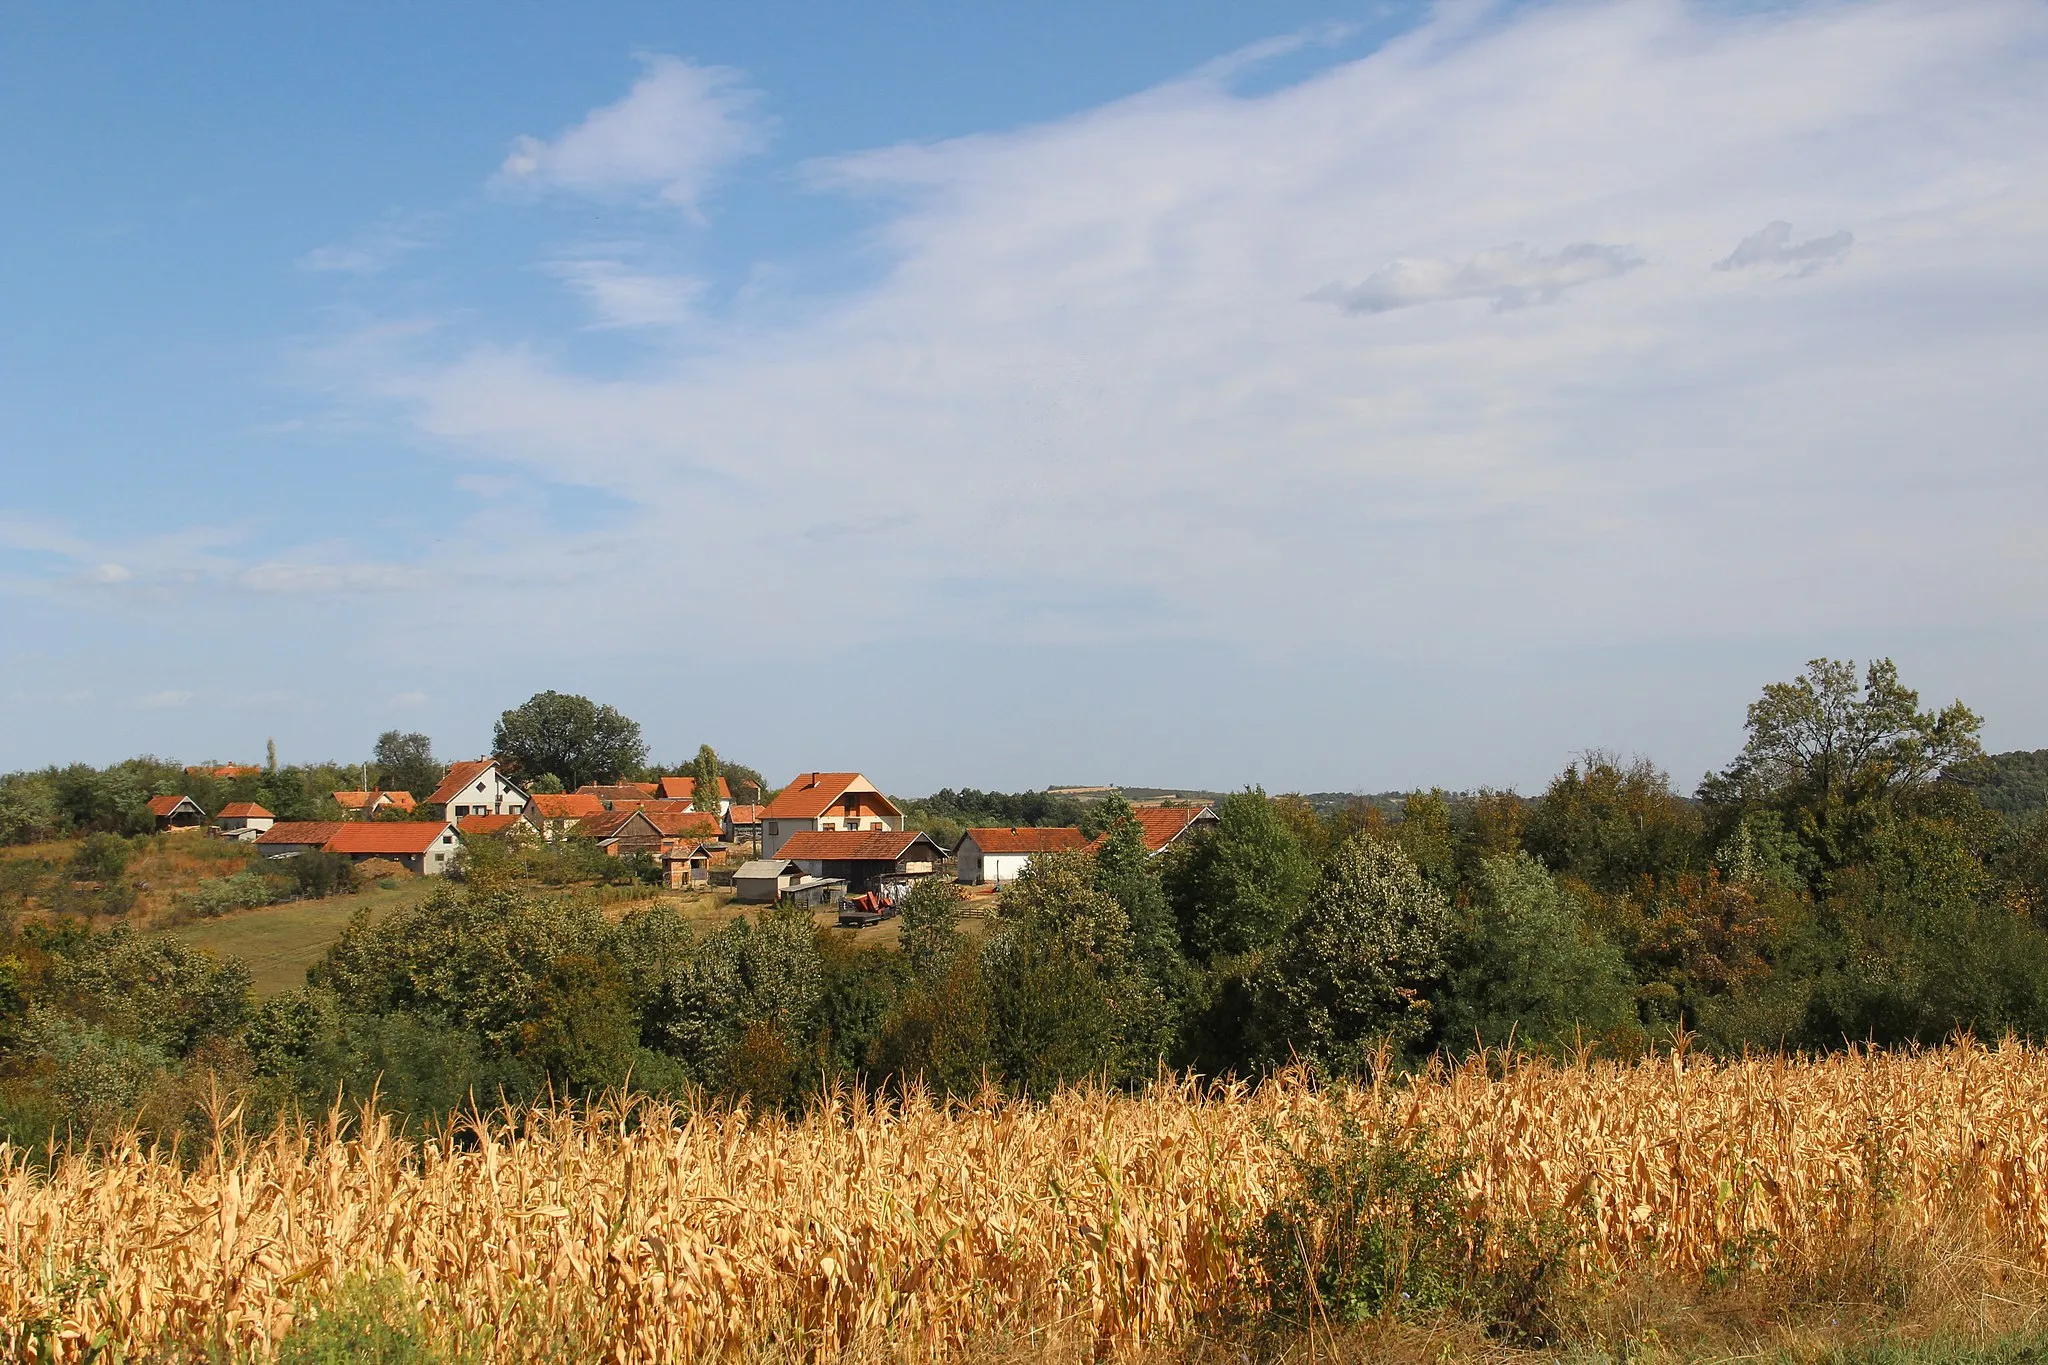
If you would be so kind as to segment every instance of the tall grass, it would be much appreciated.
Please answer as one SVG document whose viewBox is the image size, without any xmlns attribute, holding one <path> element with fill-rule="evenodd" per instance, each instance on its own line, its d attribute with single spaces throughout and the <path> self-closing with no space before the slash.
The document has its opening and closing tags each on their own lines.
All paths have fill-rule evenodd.
<svg viewBox="0 0 2048 1365">
<path fill-rule="evenodd" d="M 229 1114 L 203 1151 L 155 1151 L 127 1138 L 54 1156 L 0 1149 L 0 1314 L 18 1354 L 84 1361 L 96 1343 L 170 1359 L 269 1355 L 346 1285 L 399 1285 L 423 1331 L 470 1359 L 512 1361 L 562 1352 L 633 1362 L 743 1356 L 943 1358 L 1002 1342 L 1059 1341 L 1084 1355 L 1121 1356 L 1169 1344 L 1269 1302 L 1255 1247 L 1272 1211 L 1297 1203 L 1320 1142 L 1336 1152 L 1351 1134 L 1407 1135 L 1442 1152 L 1473 1273 L 1509 1269 L 1536 1228 L 1607 1330 L 1623 1330 L 1651 1293 L 1703 1286 L 1842 1304 L 1909 1292 L 1938 1267 L 1951 1298 L 2018 1302 L 2048 1267 L 2048 1050 L 1960 1045 L 1936 1051 L 1705 1064 L 1670 1055 L 1634 1063 L 1506 1063 L 1497 1057 L 1358 1088 L 1319 1090 L 1292 1078 L 1249 1091 L 1164 1082 L 1141 1096 L 1070 1090 L 1045 1103 L 878 1104 L 860 1096 L 832 1096 L 803 1120 L 632 1103 L 494 1114 L 415 1143 L 374 1118 L 243 1135 Z"/>
</svg>

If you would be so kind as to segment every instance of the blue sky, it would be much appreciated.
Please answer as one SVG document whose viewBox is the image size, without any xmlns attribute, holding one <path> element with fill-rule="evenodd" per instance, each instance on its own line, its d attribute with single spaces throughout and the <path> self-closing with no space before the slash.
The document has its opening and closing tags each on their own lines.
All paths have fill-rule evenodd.
<svg viewBox="0 0 2048 1365">
<path fill-rule="evenodd" d="M 896 791 L 1094 781 L 1308 789 L 1503 784 L 1529 790 L 1586 747 L 1650 753 L 1687 784 L 1738 746 L 1743 705 L 1813 655 L 1892 655 L 1932 700 L 1970 700 L 1995 748 L 2048 746 L 2043 607 L 2048 407 L 2048 10 L 2037 4 L 1681 5 L 1627 4 L 956 6 L 9 6 L 0 27 L 0 665 L 0 768 L 147 751 L 189 759 L 354 757 L 387 727 L 424 728 L 448 758 L 482 751 L 497 712 L 544 687 L 588 692 L 635 715 L 662 756 L 706 742 L 771 772 L 856 766 Z"/>
</svg>

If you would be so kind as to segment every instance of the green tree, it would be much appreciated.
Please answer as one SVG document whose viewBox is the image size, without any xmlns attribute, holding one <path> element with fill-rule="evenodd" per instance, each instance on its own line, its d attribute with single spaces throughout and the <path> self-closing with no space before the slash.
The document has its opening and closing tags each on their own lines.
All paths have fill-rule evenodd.
<svg viewBox="0 0 2048 1365">
<path fill-rule="evenodd" d="M 720 771 L 718 758 L 711 745 L 703 744 L 690 769 L 694 781 L 693 810 L 717 814 L 720 809 L 719 785 Z"/>
<path fill-rule="evenodd" d="M 503 713 L 494 730 L 493 752 L 517 774 L 553 773 L 571 789 L 588 783 L 612 780 L 644 763 L 646 752 L 639 725 L 609 706 L 601 706 L 584 697 L 550 691 L 537 694 L 518 707 Z"/>
<path fill-rule="evenodd" d="M 1425 879 L 1447 897 L 1455 893 L 1457 886 L 1457 836 L 1453 814 L 1446 793 L 1441 789 L 1410 793 L 1403 802 L 1401 821 L 1392 828 L 1391 837 Z"/>
<path fill-rule="evenodd" d="M 1748 709 L 1746 746 L 1730 768 L 1703 781 L 1700 795 L 1716 807 L 1737 810 L 1761 804 L 1781 811 L 1816 863 L 1816 890 L 1832 872 L 1864 859 L 1883 819 L 1882 807 L 1898 793 L 1927 784 L 1945 769 L 1965 767 L 1981 756 L 1981 719 L 1958 700 L 1937 711 L 1920 709 L 1918 692 L 1903 686 L 1890 659 L 1871 662 L 1859 682 L 1853 661 L 1815 659 L 1792 683 L 1771 683 Z"/>
<path fill-rule="evenodd" d="M 423 802 L 438 787 L 446 769 L 434 756 L 430 738 L 424 733 L 389 730 L 380 735 L 375 746 L 376 784 L 383 790 L 408 792 Z"/>
<path fill-rule="evenodd" d="M 129 842 L 118 835 L 103 832 L 90 835 L 83 840 L 70 861 L 69 872 L 76 879 L 106 883 L 117 881 L 126 871 L 130 856 Z"/>
<path fill-rule="evenodd" d="M 1557 1051 L 1579 1040 L 1613 1039 L 1635 1031 L 1633 985 L 1619 950 L 1585 923 L 1577 905 L 1562 893 L 1544 866 L 1525 853 L 1487 858 L 1479 865 L 1475 901 L 1456 917 L 1447 983 L 1435 1000 L 1439 1040 L 1449 1047 L 1501 1047 L 1510 1041 Z"/>
<path fill-rule="evenodd" d="M 926 979 L 944 973 L 964 946 L 959 924 L 963 896 L 956 884 L 936 875 L 919 880 L 899 906 L 901 950 L 917 978 Z"/>
<path fill-rule="evenodd" d="M 1261 1070 L 1283 1066 L 1297 1058 L 1331 1075 L 1360 1073 L 1379 1045 L 1402 1047 L 1422 1039 L 1432 1025 L 1428 994 L 1443 974 L 1451 921 L 1447 902 L 1400 849 L 1364 834 L 1348 840 L 1332 859 L 1305 910 L 1267 958 L 1253 982 L 1246 1041 L 1249 1060 Z"/>
<path fill-rule="evenodd" d="M 1167 897 L 1178 922 L 1183 948 L 1190 958 L 1205 963 L 1261 948 L 1278 939 L 1299 912 L 1314 881 L 1315 871 L 1292 826 L 1258 788 L 1250 787 L 1223 800 L 1216 829 L 1168 855 L 1164 878 Z"/>
<path fill-rule="evenodd" d="M 1520 836 L 1525 847 L 1555 872 L 1609 893 L 1629 890 L 1641 880 L 1702 871 L 1703 826 L 1696 811 L 1671 789 L 1668 776 L 1647 759 L 1638 758 L 1625 765 L 1613 756 L 1595 751 L 1554 779 L 1544 795 L 1527 814 Z"/>
</svg>

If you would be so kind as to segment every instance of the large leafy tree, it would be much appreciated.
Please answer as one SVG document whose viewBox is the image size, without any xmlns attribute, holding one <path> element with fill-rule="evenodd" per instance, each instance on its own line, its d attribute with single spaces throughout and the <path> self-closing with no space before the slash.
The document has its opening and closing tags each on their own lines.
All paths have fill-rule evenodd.
<svg viewBox="0 0 2048 1365">
<path fill-rule="evenodd" d="M 1646 758 L 1624 762 L 1609 754 L 1593 752 L 1558 776 L 1528 814 L 1521 831 L 1522 843 L 1554 872 L 1611 893 L 1628 890 L 1646 878 L 1664 878 L 1701 868 L 1702 824 L 1694 809 L 1671 789 L 1668 776 Z"/>
<path fill-rule="evenodd" d="M 611 780 L 643 764 L 646 752 L 639 725 L 610 706 L 597 704 L 584 696 L 547 691 L 502 714 L 494 730 L 493 752 L 518 774 L 532 776 L 551 772 L 571 789 L 587 783 Z"/>
<path fill-rule="evenodd" d="M 445 771 L 444 765 L 434 758 L 430 737 L 422 733 L 391 730 L 380 735 L 375 746 L 376 781 L 382 789 L 392 791 L 404 790 L 423 801 L 438 787 Z"/>
<path fill-rule="evenodd" d="M 1269 1069 L 1299 1059 L 1333 1075 L 1359 1072 L 1381 1044 L 1400 1048 L 1422 1039 L 1432 1024 L 1428 995 L 1443 974 L 1451 921 L 1448 903 L 1399 848 L 1362 833 L 1349 839 L 1333 857 L 1307 907 L 1272 952 L 1252 984 L 1252 1012 L 1247 1027 L 1247 1050 L 1254 1065 Z"/>
<path fill-rule="evenodd" d="M 1314 868 L 1288 818 L 1255 786 L 1222 801 L 1217 829 L 1170 856 L 1165 877 L 1167 894 L 1179 924 L 1184 949 L 1191 959 L 1207 962 L 1261 948 L 1277 939 L 1300 911 L 1314 879 Z"/>
<path fill-rule="evenodd" d="M 1884 806 L 1898 793 L 1929 783 L 1944 770 L 1981 757 L 1981 719 L 1959 700 L 1939 710 L 1921 709 L 1918 693 L 1900 683 L 1895 665 L 1887 658 L 1870 663 L 1859 681 L 1853 661 L 1814 659 L 1796 680 L 1768 685 L 1748 710 L 1745 748 L 1730 768 L 1702 783 L 1701 796 L 1722 806 L 1765 805 L 1783 811 L 1793 832 L 1807 844 L 1825 875 L 1867 854 Z"/>
</svg>

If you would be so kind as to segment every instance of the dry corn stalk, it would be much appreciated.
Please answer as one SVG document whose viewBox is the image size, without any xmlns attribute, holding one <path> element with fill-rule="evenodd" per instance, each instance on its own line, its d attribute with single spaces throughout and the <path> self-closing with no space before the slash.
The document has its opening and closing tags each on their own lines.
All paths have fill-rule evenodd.
<svg viewBox="0 0 2048 1365">
<path fill-rule="evenodd" d="M 125 1140 L 38 1171 L 23 1152 L 0 1149 L 0 1322 L 47 1322 L 74 1360 L 96 1339 L 174 1357 L 223 1348 L 262 1357 L 306 1308 L 352 1274 L 399 1275 L 438 1325 L 494 1359 L 521 1359 L 536 1342 L 577 1341 L 621 1362 L 700 1359 L 741 1354 L 944 1356 L 978 1342 L 1042 1332 L 1076 1334 L 1105 1356 L 1171 1340 L 1245 1291 L 1235 1235 L 1287 1188 L 1289 1167 L 1273 1138 L 1302 1126 L 1327 1132 L 1347 1110 L 1373 1127 L 1415 1125 L 1471 1159 L 1463 1179 L 1474 1216 L 1505 1225 L 1561 1208 L 1582 1221 L 1581 1268 L 1697 1274 L 1734 1245 L 1763 1245 L 1783 1265 L 1812 1264 L 1875 1219 L 1910 1233 L 1962 1215 L 2021 1261 L 2048 1264 L 2048 1051 L 1964 1045 L 1935 1051 L 1711 1064 L 1666 1056 L 1631 1065 L 1473 1062 L 1406 1081 L 1322 1092 L 1289 1077 L 1252 1092 L 1163 1084 L 1138 1097 L 1072 1090 L 1045 1104 L 879 1105 L 842 1096 L 800 1121 L 650 1105 L 530 1110 L 415 1143 L 377 1122 L 293 1128 L 246 1140 L 229 1128 L 195 1164 Z"/>
</svg>

